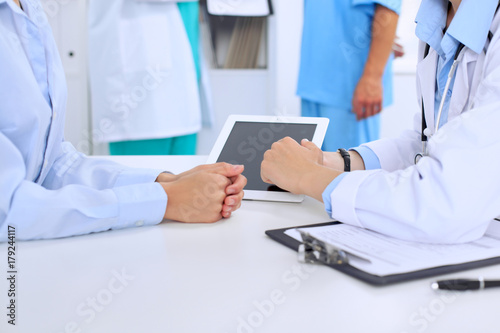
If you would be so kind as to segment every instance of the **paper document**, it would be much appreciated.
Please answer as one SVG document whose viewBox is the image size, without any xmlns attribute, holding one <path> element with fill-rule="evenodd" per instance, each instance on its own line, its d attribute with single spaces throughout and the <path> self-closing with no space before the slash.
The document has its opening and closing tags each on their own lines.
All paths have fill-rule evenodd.
<svg viewBox="0 0 500 333">
<path fill-rule="evenodd" d="M 500 223 L 491 223 L 485 235 L 479 240 L 465 244 L 451 245 L 432 244 L 404 241 L 364 229 L 343 224 L 300 229 L 307 232 L 314 237 L 355 256 L 348 256 L 350 265 L 364 271 L 375 275 L 382 276 L 411 272 L 429 268 L 481 260 L 500 256 Z M 289 236 L 302 242 L 300 234 L 296 229 L 291 229 L 284 232 Z"/>
<path fill-rule="evenodd" d="M 207 0 L 207 4 L 208 12 L 213 15 L 243 16 L 266 16 L 270 15 L 270 10 L 268 0 L 243 0 L 239 1 L 231 0 Z"/>
</svg>

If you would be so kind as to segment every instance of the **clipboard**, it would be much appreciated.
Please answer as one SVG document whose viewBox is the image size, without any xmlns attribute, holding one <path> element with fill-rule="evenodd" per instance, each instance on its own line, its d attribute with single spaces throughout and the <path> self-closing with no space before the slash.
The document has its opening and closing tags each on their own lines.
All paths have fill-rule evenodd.
<svg viewBox="0 0 500 333">
<path fill-rule="evenodd" d="M 381 276 L 371 274 L 352 266 L 345 262 L 329 261 L 325 260 L 325 256 L 320 256 L 316 261 L 357 279 L 376 286 L 382 286 L 419 279 L 425 278 L 467 270 L 483 267 L 500 263 L 500 257 L 495 257 L 476 261 L 430 268 L 406 273 Z M 305 229 L 315 227 L 335 225 L 343 224 L 339 222 L 326 222 L 324 223 L 270 230 L 265 231 L 266 235 L 275 241 L 284 245 L 295 251 L 299 252 L 299 248 L 304 244 L 284 233 L 288 230 L 298 228 Z M 328 249 L 321 246 L 322 241 L 318 241 L 316 250 L 321 251 L 327 256 L 331 258 L 342 258 L 342 249 Z M 300 256 L 304 257 L 305 253 L 301 253 Z M 339 251 L 336 253 L 332 252 Z"/>
</svg>

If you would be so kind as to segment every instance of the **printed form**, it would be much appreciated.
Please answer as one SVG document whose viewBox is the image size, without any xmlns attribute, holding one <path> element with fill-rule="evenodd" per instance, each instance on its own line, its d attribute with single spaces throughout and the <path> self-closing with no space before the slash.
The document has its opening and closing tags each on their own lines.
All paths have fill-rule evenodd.
<svg viewBox="0 0 500 333">
<path fill-rule="evenodd" d="M 500 223 L 494 221 L 481 239 L 469 243 L 453 245 L 441 244 L 433 244 L 405 241 L 380 234 L 376 232 L 344 224 L 300 229 L 307 232 L 314 237 L 348 253 L 349 264 L 363 271 L 376 275 L 381 276 L 411 272 L 429 268 L 463 263 L 496 257 L 500 256 Z M 291 229 L 284 232 L 289 236 L 297 240 L 302 241 L 300 234 L 296 229 Z"/>
</svg>

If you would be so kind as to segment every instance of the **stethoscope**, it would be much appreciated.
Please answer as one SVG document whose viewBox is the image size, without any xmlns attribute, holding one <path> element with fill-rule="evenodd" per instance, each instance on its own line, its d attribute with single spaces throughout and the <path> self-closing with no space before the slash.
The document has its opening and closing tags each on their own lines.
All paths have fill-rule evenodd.
<svg viewBox="0 0 500 333">
<path fill-rule="evenodd" d="M 440 105 L 438 109 L 438 113 L 434 133 L 436 133 L 439 129 L 439 125 L 442 113 L 446 99 L 449 95 L 447 93 L 449 89 L 459 63 L 458 59 L 460 54 L 464 47 L 464 43 L 460 43 L 455 54 L 453 63 L 448 74 L 447 81 L 445 85 L 443 97 L 441 100 Z M 424 102 L 422 97 L 422 127 L 421 134 L 422 148 L 422 152 L 416 154 L 414 160 L 416 165 L 420 159 L 425 156 L 428 156 L 427 143 L 428 137 L 430 137 L 430 133 L 427 127 L 425 116 Z M 424 54 L 424 58 L 428 55 L 430 47 L 427 43 Z M 451 93 L 450 96 L 451 99 Z"/>
</svg>

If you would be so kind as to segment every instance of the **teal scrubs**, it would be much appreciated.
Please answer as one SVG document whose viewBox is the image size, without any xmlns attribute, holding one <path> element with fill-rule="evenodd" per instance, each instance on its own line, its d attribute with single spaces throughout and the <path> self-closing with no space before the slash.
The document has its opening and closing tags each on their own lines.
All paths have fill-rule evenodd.
<svg viewBox="0 0 500 333">
<path fill-rule="evenodd" d="M 341 147 L 349 148 L 378 138 L 380 118 L 378 115 L 358 122 L 352 110 L 352 97 L 356 86 L 362 74 L 369 52 L 371 40 L 372 21 L 377 3 L 399 13 L 402 0 L 305 0 L 304 19 L 299 77 L 297 93 L 302 99 L 302 116 L 318 116 L 330 118 L 330 123 L 323 149 L 333 151 Z M 392 55 L 387 64 L 383 77 L 384 92 L 383 99 L 383 106 L 392 105 Z"/>
<path fill-rule="evenodd" d="M 113 155 L 194 155 L 196 151 L 197 134 L 184 135 L 186 136 L 157 139 L 114 142 L 109 144 L 110 154 Z M 199 83 L 201 74 L 200 67 L 199 40 L 199 4 L 196 0 L 192 2 L 183 2 L 177 4 L 185 27 L 192 50 L 198 81 Z"/>
</svg>

